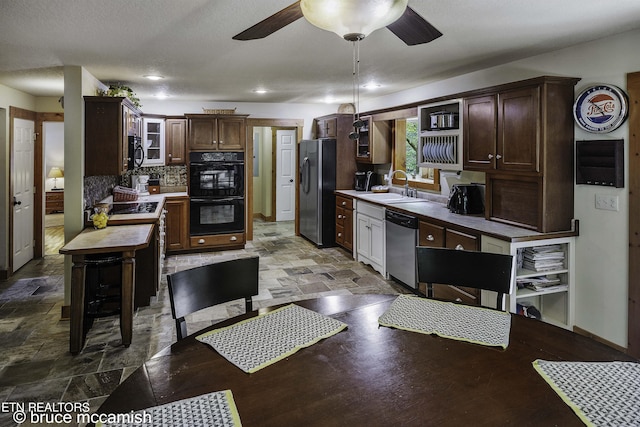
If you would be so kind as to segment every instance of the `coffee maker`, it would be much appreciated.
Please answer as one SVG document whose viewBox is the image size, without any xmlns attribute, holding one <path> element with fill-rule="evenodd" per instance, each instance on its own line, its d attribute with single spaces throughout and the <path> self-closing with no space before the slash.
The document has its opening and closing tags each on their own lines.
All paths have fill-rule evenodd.
<svg viewBox="0 0 640 427">
<path fill-rule="evenodd" d="M 355 174 L 355 180 L 354 187 L 356 191 L 370 191 L 371 187 L 374 183 L 374 175 L 372 171 L 365 172 L 361 171 L 357 171 Z"/>
</svg>

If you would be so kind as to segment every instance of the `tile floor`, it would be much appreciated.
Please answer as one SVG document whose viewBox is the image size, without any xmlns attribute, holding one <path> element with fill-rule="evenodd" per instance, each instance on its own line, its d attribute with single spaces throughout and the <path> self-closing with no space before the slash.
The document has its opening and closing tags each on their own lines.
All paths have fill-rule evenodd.
<svg viewBox="0 0 640 427">
<path fill-rule="evenodd" d="M 175 333 L 166 286 L 166 279 L 163 274 L 160 292 L 148 307 L 139 308 L 135 314 L 133 342 L 129 348 L 121 347 L 118 316 L 96 319 L 87 336 L 86 345 L 80 354 L 73 356 L 68 352 L 69 323 L 59 319 L 63 302 L 63 257 L 49 247 L 44 258 L 32 260 L 7 281 L 0 283 L 0 402 L 89 402 L 92 409 L 97 408 L 117 385 L 152 355 L 175 341 Z M 275 223 L 256 221 L 253 240 L 242 250 L 168 256 L 164 273 L 170 273 L 210 262 L 255 254 L 260 256 L 260 289 L 258 297 L 254 299 L 254 307 L 259 308 L 318 296 L 367 293 L 409 293 L 406 289 L 391 281 L 386 280 L 371 268 L 355 261 L 341 248 L 319 249 L 304 239 L 294 235 L 293 222 Z M 194 314 L 188 321 L 190 333 L 214 322 L 242 313 L 245 309 L 241 300 Z M 13 425 L 10 414 L 0 412 L 0 426 Z"/>
</svg>

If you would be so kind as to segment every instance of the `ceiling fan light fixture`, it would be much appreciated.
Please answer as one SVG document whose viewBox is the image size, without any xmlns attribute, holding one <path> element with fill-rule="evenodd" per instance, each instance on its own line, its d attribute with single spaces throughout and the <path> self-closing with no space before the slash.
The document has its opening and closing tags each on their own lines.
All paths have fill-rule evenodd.
<svg viewBox="0 0 640 427">
<path fill-rule="evenodd" d="M 300 7 L 304 16 L 311 24 L 325 30 L 333 32 L 350 41 L 360 40 L 376 30 L 384 27 L 396 21 L 404 12 L 407 6 L 408 0 L 300 0 Z"/>
</svg>

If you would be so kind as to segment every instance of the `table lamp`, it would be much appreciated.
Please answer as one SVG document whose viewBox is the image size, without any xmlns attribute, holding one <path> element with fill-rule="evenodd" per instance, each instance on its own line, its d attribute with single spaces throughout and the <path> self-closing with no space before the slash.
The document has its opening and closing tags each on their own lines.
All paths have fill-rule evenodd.
<svg viewBox="0 0 640 427">
<path fill-rule="evenodd" d="M 48 174 L 48 178 L 54 178 L 54 186 L 51 190 L 62 190 L 58 188 L 57 187 L 57 178 L 61 178 L 65 176 L 64 175 L 62 171 L 59 167 L 52 167 L 49 172 Z"/>
</svg>

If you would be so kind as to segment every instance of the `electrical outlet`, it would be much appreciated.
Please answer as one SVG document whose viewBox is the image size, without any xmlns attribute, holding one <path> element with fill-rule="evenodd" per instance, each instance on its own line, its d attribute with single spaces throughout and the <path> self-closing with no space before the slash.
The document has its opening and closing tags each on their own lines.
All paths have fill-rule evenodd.
<svg viewBox="0 0 640 427">
<path fill-rule="evenodd" d="M 618 196 L 613 195 L 599 194 L 595 194 L 595 208 L 604 210 L 617 211 L 619 210 L 618 201 Z"/>
</svg>

